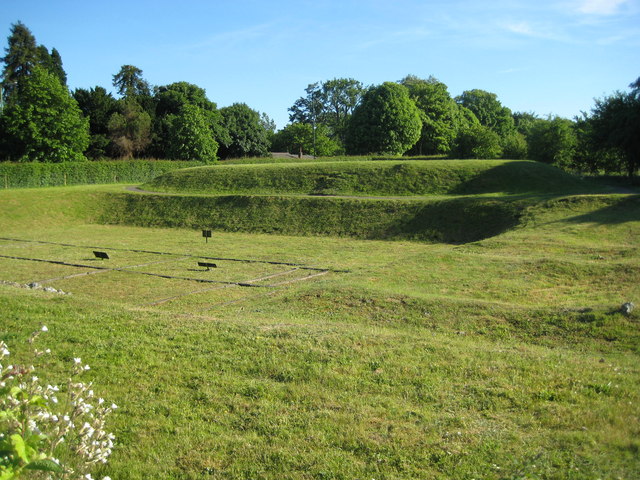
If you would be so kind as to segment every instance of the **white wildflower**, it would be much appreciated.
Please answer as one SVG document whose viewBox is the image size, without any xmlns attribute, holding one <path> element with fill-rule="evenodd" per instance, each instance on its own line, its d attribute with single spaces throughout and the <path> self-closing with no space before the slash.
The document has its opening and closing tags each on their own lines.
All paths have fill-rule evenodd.
<svg viewBox="0 0 640 480">
<path fill-rule="evenodd" d="M 41 329 L 42 332 L 48 332 L 48 329 L 46 325 L 43 325 Z"/>
</svg>

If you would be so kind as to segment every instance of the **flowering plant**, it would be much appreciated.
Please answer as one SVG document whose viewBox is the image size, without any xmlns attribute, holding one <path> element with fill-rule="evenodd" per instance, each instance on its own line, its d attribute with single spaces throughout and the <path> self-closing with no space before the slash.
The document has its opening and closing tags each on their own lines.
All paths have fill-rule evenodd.
<svg viewBox="0 0 640 480">
<path fill-rule="evenodd" d="M 7 344 L 0 340 L 0 480 L 16 479 L 27 473 L 33 478 L 52 480 L 92 479 L 90 470 L 98 464 L 106 462 L 111 453 L 115 436 L 105 431 L 105 418 L 118 407 L 114 404 L 108 405 L 102 398 L 96 397 L 92 389 L 92 383 L 77 382 L 77 377 L 90 368 L 82 364 L 81 358 L 74 358 L 71 374 L 63 388 L 48 384 L 44 387 L 35 373 L 35 367 L 14 364 L 4 365 L 10 354 Z M 32 345 L 37 337 L 48 330 L 45 325 L 28 339 Z M 35 358 L 47 354 L 50 350 L 41 351 L 34 349 Z M 102 480 L 110 480 L 108 476 Z"/>
</svg>

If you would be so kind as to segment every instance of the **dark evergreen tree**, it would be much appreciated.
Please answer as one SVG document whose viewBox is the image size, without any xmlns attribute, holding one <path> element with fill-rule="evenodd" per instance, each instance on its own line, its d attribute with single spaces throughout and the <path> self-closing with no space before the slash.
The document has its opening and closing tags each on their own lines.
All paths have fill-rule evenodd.
<svg viewBox="0 0 640 480">
<path fill-rule="evenodd" d="M 113 76 L 113 85 L 117 90 L 118 94 L 126 98 L 134 98 L 142 96 L 150 96 L 151 92 L 148 82 L 142 77 L 143 70 L 131 65 L 123 65 L 118 73 Z"/>
<path fill-rule="evenodd" d="M 10 101 L 11 97 L 23 80 L 28 77 L 39 62 L 39 55 L 35 38 L 29 29 L 22 22 L 18 22 L 12 25 L 11 32 L 8 38 L 8 45 L 5 49 L 5 55 L 2 59 L 5 65 L 2 74 L 2 83 L 5 101 Z"/>
<path fill-rule="evenodd" d="M 109 135 L 109 121 L 112 115 L 120 110 L 116 99 L 102 87 L 98 86 L 89 90 L 85 89 L 78 89 L 74 91 L 73 96 L 85 117 L 89 118 L 90 136 L 90 144 L 86 153 L 91 158 L 100 158 L 106 156 L 110 156 L 116 153 L 112 147 Z"/>
</svg>

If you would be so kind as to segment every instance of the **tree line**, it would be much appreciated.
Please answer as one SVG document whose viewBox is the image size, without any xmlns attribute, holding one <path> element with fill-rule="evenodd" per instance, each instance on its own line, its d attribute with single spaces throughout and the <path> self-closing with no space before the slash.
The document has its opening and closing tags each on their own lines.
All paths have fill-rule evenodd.
<svg viewBox="0 0 640 480">
<path fill-rule="evenodd" d="M 215 103 L 208 99 L 204 89 L 185 81 L 152 88 L 144 78 L 142 70 L 132 65 L 124 65 L 113 77 L 113 83 L 118 99 L 101 86 L 85 89 L 80 87 L 72 92 L 68 89 L 60 55 L 54 48 L 50 54 L 46 47 L 37 44 L 34 36 L 23 23 L 13 24 L 3 59 L 2 84 L 2 111 L 0 115 L 0 158 L 15 161 L 43 161 L 58 162 L 84 159 L 146 157 L 211 162 L 219 158 L 268 155 L 275 125 L 268 117 L 241 103 L 218 109 Z"/>
<path fill-rule="evenodd" d="M 542 118 L 531 112 L 513 112 L 499 101 L 496 94 L 479 89 L 469 90 L 456 97 L 451 96 L 446 85 L 433 77 L 425 79 L 410 75 L 398 81 L 368 87 L 353 78 L 338 78 L 308 85 L 303 94 L 289 109 L 289 124 L 277 132 L 272 119 L 241 103 L 218 109 L 202 88 L 184 81 L 151 88 L 138 67 L 125 64 L 112 78 L 118 99 L 101 86 L 69 92 L 59 52 L 37 44 L 34 36 L 23 23 L 13 24 L 3 59 L 0 158 L 16 161 L 64 161 L 107 157 L 120 158 L 149 157 L 210 162 L 220 158 L 268 155 L 271 150 L 319 156 L 372 154 L 393 155 L 440 155 L 458 158 L 528 158 L 583 172 L 635 174 L 640 166 L 640 78 L 630 85 L 630 92 L 618 92 L 597 101 L 591 111 L 573 119 L 550 116 Z"/>
</svg>

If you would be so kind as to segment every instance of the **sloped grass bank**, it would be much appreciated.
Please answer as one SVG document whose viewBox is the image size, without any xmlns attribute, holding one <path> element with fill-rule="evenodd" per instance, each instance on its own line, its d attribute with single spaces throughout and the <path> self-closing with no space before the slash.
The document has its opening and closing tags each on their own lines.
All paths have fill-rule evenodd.
<svg viewBox="0 0 640 480">
<path fill-rule="evenodd" d="M 167 196 L 120 193 L 106 197 L 108 205 L 99 220 L 104 223 L 157 227 L 211 228 L 234 232 L 275 233 L 290 235 L 315 235 L 346 236 L 365 239 L 408 239 L 435 242 L 458 243 L 469 242 L 496 235 L 516 225 L 526 202 L 484 198 L 462 198 L 427 201 L 413 201 L 339 198 L 310 198 L 275 196 L 222 196 L 206 197 L 173 195 Z"/>
<path fill-rule="evenodd" d="M 475 194 L 572 193 L 582 193 L 603 191 L 603 187 L 599 187 L 551 166 L 531 161 L 475 160 L 389 161 L 351 161 L 285 164 L 220 165 L 185 169 L 167 173 L 145 184 L 144 189 L 155 191 L 179 193 L 232 194 L 296 194 L 393 196 L 404 195 L 440 195 L 444 194 L 467 195 Z"/>
</svg>

